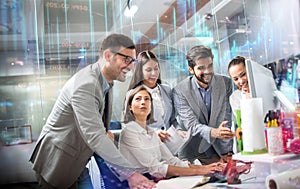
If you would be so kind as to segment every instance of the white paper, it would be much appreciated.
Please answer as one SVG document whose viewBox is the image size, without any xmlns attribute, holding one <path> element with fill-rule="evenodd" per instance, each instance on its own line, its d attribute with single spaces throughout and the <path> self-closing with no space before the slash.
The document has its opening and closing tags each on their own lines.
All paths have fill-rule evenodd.
<svg viewBox="0 0 300 189">
<path fill-rule="evenodd" d="M 264 129 L 263 107 L 262 102 L 262 98 L 252 98 L 250 99 L 242 99 L 241 102 L 241 121 L 242 133 L 243 147 L 243 151 L 248 152 L 252 152 L 255 150 L 261 150 L 266 148 L 265 144 Z"/>
<path fill-rule="evenodd" d="M 170 136 L 168 141 L 165 142 L 165 143 L 168 148 L 172 153 L 174 155 L 176 155 L 179 150 L 185 145 L 188 140 L 190 135 L 188 131 L 187 130 L 186 137 L 182 137 L 176 130 L 172 125 L 167 131 L 171 136 Z"/>
<path fill-rule="evenodd" d="M 172 179 L 161 180 L 157 183 L 155 188 L 153 189 L 190 189 L 192 188 L 199 183 L 201 183 L 206 182 L 208 177 L 198 176 L 180 176 L 182 177 L 170 178 Z"/>
</svg>

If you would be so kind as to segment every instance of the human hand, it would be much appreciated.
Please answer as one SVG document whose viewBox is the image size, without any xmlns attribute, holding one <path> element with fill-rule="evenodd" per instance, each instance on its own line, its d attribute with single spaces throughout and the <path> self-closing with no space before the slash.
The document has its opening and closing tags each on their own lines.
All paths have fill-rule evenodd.
<svg viewBox="0 0 300 189">
<path fill-rule="evenodd" d="M 215 129 L 217 128 L 212 128 L 211 131 L 211 136 L 215 138 L 226 139 L 232 139 L 235 135 L 236 134 L 229 129 L 230 128 L 225 127 L 228 122 L 229 121 L 224 121 L 220 124 L 219 128 Z"/>
<path fill-rule="evenodd" d="M 151 188 L 155 187 L 155 183 L 149 180 L 145 177 L 142 175 L 138 173 L 134 173 L 134 174 L 130 176 L 127 180 L 128 180 L 128 184 L 130 188 L 131 189 L 153 189 Z"/>
<path fill-rule="evenodd" d="M 164 131 L 159 131 L 158 135 L 161 141 L 164 142 L 168 141 L 170 136 L 171 136 L 168 132 Z"/>
<path fill-rule="evenodd" d="M 114 135 L 109 129 L 107 132 L 108 137 L 114 142 Z"/>
<path fill-rule="evenodd" d="M 208 165 L 197 165 L 198 173 L 198 175 L 208 175 L 216 172 L 220 172 L 223 171 L 223 170 L 225 166 L 226 165 L 220 162 L 215 162 L 217 163 L 213 163 Z M 195 167 L 194 165 L 193 167 Z"/>
<path fill-rule="evenodd" d="M 246 99 L 250 99 L 251 97 L 249 86 L 245 86 L 247 87 L 242 87 L 243 94 L 245 94 Z"/>
<path fill-rule="evenodd" d="M 222 156 L 220 160 L 222 163 L 229 163 L 232 158 L 232 154 L 230 152 L 229 154 Z"/>
<path fill-rule="evenodd" d="M 177 130 L 177 132 L 181 137 L 186 138 L 187 136 L 187 131 L 181 130 Z"/>
</svg>

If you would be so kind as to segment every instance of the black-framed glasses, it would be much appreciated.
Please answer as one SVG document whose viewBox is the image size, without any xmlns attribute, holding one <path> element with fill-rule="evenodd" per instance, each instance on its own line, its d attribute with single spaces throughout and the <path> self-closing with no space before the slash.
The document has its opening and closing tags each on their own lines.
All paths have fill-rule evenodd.
<svg viewBox="0 0 300 189">
<path fill-rule="evenodd" d="M 130 64 L 133 62 L 133 63 L 137 62 L 137 59 L 133 58 L 130 56 L 128 56 L 119 52 L 110 51 L 116 55 L 118 55 L 124 57 L 125 63 L 129 65 Z"/>
</svg>

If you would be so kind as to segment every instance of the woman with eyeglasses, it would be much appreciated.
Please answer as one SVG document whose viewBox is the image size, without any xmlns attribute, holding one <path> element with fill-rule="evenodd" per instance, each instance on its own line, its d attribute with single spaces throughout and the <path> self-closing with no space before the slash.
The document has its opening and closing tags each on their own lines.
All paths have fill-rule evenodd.
<svg viewBox="0 0 300 189">
<path fill-rule="evenodd" d="M 125 105 L 128 114 L 125 118 L 124 122 L 126 126 L 121 133 L 119 143 L 119 149 L 123 156 L 133 164 L 137 171 L 156 181 L 162 178 L 168 178 L 174 176 L 182 176 L 205 175 L 212 174 L 220 171 L 224 168 L 224 164 L 220 163 L 220 162 L 207 165 L 194 165 L 187 161 L 180 160 L 179 158 L 172 155 L 172 154 L 166 146 L 157 135 L 155 130 L 148 125 L 153 121 L 153 113 L 154 101 L 148 89 L 143 84 L 129 91 L 127 102 Z"/>
<path fill-rule="evenodd" d="M 154 107 L 153 111 L 155 123 L 147 125 L 156 131 L 162 142 L 165 142 L 170 136 L 166 131 L 172 124 L 176 129 L 178 125 L 175 115 L 175 111 L 173 106 L 172 97 L 172 93 L 171 88 L 167 85 L 162 83 L 161 78 L 159 61 L 157 57 L 153 52 L 147 50 L 139 53 L 137 59 L 137 61 L 134 67 L 133 75 L 131 79 L 126 97 L 127 98 L 131 90 L 138 86 L 142 85 L 149 91 L 153 98 L 153 103 Z M 124 120 L 128 116 L 128 112 L 124 108 L 123 113 Z M 180 132 L 180 134 L 184 136 L 185 132 Z M 126 99 L 124 103 L 126 104 Z"/>
</svg>

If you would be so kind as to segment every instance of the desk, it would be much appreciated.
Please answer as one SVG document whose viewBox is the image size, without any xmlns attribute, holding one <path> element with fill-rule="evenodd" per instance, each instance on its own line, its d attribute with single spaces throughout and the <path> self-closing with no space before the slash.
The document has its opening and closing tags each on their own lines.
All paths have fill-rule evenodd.
<svg viewBox="0 0 300 189">
<path fill-rule="evenodd" d="M 267 189 L 265 182 L 266 178 L 270 173 L 274 174 L 290 168 L 300 168 L 300 156 L 293 154 L 286 154 L 279 156 L 271 156 L 267 154 L 251 155 L 247 155 L 235 154 L 232 159 L 237 159 L 245 161 L 254 161 L 254 164 L 252 164 L 251 171 L 247 174 L 243 174 L 238 177 L 242 180 L 242 184 L 234 184 L 229 185 L 226 183 L 212 183 L 196 188 L 216 189 L 220 188 L 224 189 L 224 188 L 255 189 Z M 167 180 L 162 180 L 157 183 L 156 189 L 190 189 L 198 183 L 204 181 L 204 176 L 187 176 L 185 177 L 179 177 Z M 100 173 L 96 163 L 92 157 L 92 160 L 87 167 L 90 169 L 91 173 L 92 180 L 95 188 L 100 188 Z"/>
<path fill-rule="evenodd" d="M 247 155 L 236 154 L 232 158 L 245 161 L 251 161 L 255 162 L 252 164 L 251 171 L 247 174 L 243 174 L 238 177 L 242 180 L 242 184 L 234 184 L 229 185 L 226 183 L 212 183 L 204 185 L 201 187 L 196 187 L 199 188 L 215 189 L 222 188 L 236 188 L 247 189 L 251 188 L 262 189 L 267 189 L 265 182 L 267 176 L 271 174 L 275 174 L 283 171 L 289 169 L 300 168 L 300 156 L 293 154 L 285 154 L 277 156 L 270 156 L 269 154 Z M 204 177 L 200 176 L 190 176 L 188 177 L 179 177 L 167 180 L 163 180 L 158 183 L 156 189 L 190 189 L 198 183 L 202 182 Z"/>
<path fill-rule="evenodd" d="M 281 172 L 292 168 L 297 169 L 295 168 L 300 168 L 300 155 L 298 154 L 287 153 L 285 154 L 273 156 L 268 154 L 269 153 L 250 155 L 242 155 L 239 153 L 232 156 L 233 159 L 245 161 L 250 161 L 254 162 L 254 169 L 256 173 L 256 177 L 260 177 L 265 178 L 269 175 L 272 174 L 277 174 Z"/>
<path fill-rule="evenodd" d="M 210 183 L 194 189 L 197 189 L 203 188 L 210 189 L 229 188 L 250 189 L 250 188 L 265 189 L 265 181 L 260 179 L 256 179 L 252 172 L 246 175 L 241 175 L 240 178 L 242 180 L 242 184 L 234 184 L 229 185 L 226 183 Z M 196 184 L 202 182 L 204 177 L 200 176 L 189 176 L 187 177 L 179 177 L 167 180 L 163 180 L 158 182 L 156 188 L 154 189 L 190 189 L 196 185 Z"/>
</svg>

